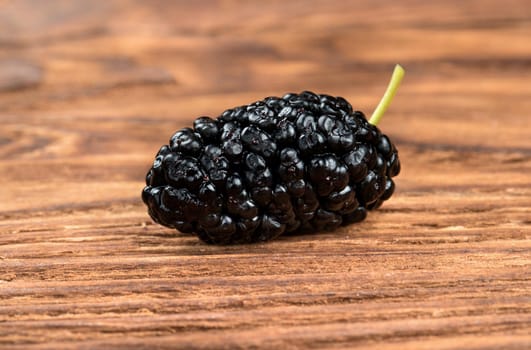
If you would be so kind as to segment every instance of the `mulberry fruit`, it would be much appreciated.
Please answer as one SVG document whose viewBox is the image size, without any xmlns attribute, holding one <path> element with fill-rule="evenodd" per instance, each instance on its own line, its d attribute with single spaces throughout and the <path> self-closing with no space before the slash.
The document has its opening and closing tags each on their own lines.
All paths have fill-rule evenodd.
<svg viewBox="0 0 531 350">
<path fill-rule="evenodd" d="M 146 177 L 146 185 L 142 192 L 142 198 L 152 219 L 159 224 L 176 229 L 184 233 L 194 233 L 204 242 L 216 244 L 246 243 L 269 240 L 284 234 L 329 230 L 363 220 L 369 211 L 377 208 L 392 195 L 395 188 L 393 178 L 401 171 L 397 150 L 388 137 L 375 126 L 393 95 L 403 74 L 401 67 L 397 66 L 389 87 L 370 121 L 343 98 L 305 91 L 299 94 L 290 93 L 281 97 L 268 97 L 261 101 L 227 110 L 215 119 L 204 116 L 195 120 L 192 127 L 176 131 L 167 144 L 161 147 Z"/>
</svg>

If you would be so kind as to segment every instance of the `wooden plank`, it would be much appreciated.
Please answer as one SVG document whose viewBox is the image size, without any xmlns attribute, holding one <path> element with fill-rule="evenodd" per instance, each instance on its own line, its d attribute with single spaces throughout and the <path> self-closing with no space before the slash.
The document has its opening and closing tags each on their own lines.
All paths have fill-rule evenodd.
<svg viewBox="0 0 531 350">
<path fill-rule="evenodd" d="M 524 349 L 531 343 L 530 241 L 531 225 L 531 84 L 531 8 L 526 0 L 413 1 L 326 1 L 284 2 L 202 1 L 190 2 L 113 0 L 104 2 L 68 1 L 38 2 L 0 1 L 0 321 L 0 349 L 162 348 L 205 349 L 231 348 L 338 349 L 364 348 L 451 349 Z M 356 108 L 370 113 L 381 96 L 396 61 L 408 69 L 404 84 L 381 126 L 399 147 L 403 167 L 394 197 L 362 223 L 329 233 L 286 237 L 264 244 L 216 247 L 151 223 L 140 198 L 143 180 L 157 150 L 173 132 L 201 115 L 216 116 L 227 108 L 290 91 L 312 90 L 347 97 Z"/>
</svg>

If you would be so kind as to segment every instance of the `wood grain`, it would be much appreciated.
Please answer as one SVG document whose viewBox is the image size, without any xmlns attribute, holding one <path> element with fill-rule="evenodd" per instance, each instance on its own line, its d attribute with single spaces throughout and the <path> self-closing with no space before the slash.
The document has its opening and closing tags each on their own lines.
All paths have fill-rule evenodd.
<svg viewBox="0 0 531 350">
<path fill-rule="evenodd" d="M 525 349 L 531 344 L 531 237 L 531 8 L 527 0 L 445 1 L 193 1 L 0 1 L 0 349 L 182 348 L 355 349 Z M 220 247 L 211 246 L 151 223 L 139 196 L 145 174 L 157 150 L 173 132 L 202 114 L 215 116 L 227 108 L 290 91 L 310 90 L 344 96 L 358 109 L 370 112 L 380 98 L 396 61 L 408 69 L 404 84 L 381 126 L 399 147 L 403 166 L 393 198 L 361 224 L 328 233 L 287 237 L 266 244 Z"/>
</svg>

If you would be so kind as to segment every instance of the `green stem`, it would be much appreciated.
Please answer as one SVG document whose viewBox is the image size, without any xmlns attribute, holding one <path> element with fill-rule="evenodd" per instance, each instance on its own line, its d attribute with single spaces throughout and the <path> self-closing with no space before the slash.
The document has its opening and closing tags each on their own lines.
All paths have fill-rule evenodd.
<svg viewBox="0 0 531 350">
<path fill-rule="evenodd" d="M 370 124 L 377 125 L 386 111 L 390 104 L 400 84 L 405 73 L 405 70 L 401 66 L 397 64 L 394 69 L 390 82 L 384 95 L 369 120 Z"/>
</svg>

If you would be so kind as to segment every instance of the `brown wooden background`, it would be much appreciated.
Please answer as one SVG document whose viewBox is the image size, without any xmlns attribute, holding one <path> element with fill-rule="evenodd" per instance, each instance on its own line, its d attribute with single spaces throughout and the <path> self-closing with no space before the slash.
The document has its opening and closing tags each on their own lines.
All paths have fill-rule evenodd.
<svg viewBox="0 0 531 350">
<path fill-rule="evenodd" d="M 531 224 L 531 4 L 527 0 L 425 1 L 126 1 L 0 1 L 0 349 L 107 348 L 282 348 L 523 349 L 531 343 L 530 237 Z M 399 146 L 403 166 L 395 196 L 363 223 L 326 234 L 283 238 L 272 243 L 247 246 L 214 247 L 151 223 L 140 200 L 143 178 L 157 150 L 173 132 L 203 114 L 215 116 L 228 107 L 291 91 L 313 90 L 347 97 L 355 107 L 370 113 L 380 98 L 397 61 L 408 70 L 403 86 L 381 126 Z"/>
</svg>

